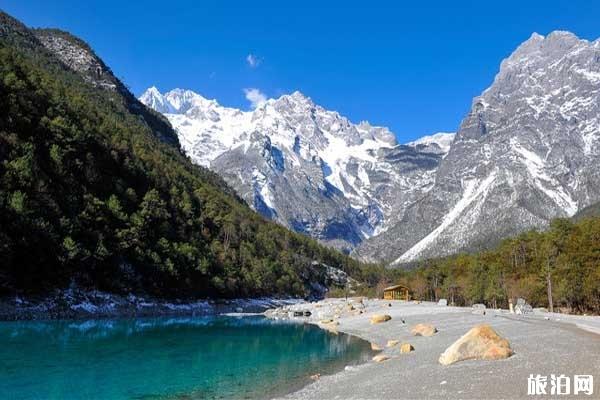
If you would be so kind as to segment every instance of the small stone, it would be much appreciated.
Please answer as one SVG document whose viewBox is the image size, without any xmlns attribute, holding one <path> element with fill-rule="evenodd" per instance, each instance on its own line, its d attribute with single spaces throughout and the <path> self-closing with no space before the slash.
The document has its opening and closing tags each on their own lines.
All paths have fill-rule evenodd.
<svg viewBox="0 0 600 400">
<path fill-rule="evenodd" d="M 371 317 L 370 322 L 372 324 L 382 323 L 391 320 L 391 316 L 390 316 L 386 314 L 376 314 Z"/>
<path fill-rule="evenodd" d="M 437 304 L 439 306 L 447 306 L 448 304 L 447 299 L 440 299 Z"/>
<path fill-rule="evenodd" d="M 438 332 L 437 330 L 433 325 L 429 324 L 417 324 L 411 329 L 411 333 L 415 336 L 422 336 L 429 337 L 434 335 L 434 334 Z"/>
<path fill-rule="evenodd" d="M 472 314 L 479 315 L 486 315 L 486 307 L 484 304 L 478 303 L 477 304 L 473 304 L 472 308 L 473 308 Z"/>
<path fill-rule="evenodd" d="M 320 379 L 321 375 L 322 374 L 318 373 L 313 375 L 312 376 L 311 374 L 310 379 L 315 380 L 316 380 Z"/>
<path fill-rule="evenodd" d="M 395 346 L 400 342 L 397 340 L 388 340 L 387 345 L 386 343 L 386 347 L 391 347 Z"/>
<path fill-rule="evenodd" d="M 400 346 L 400 353 L 404 354 L 409 353 L 414 350 L 414 347 L 409 343 L 402 343 Z"/>
<path fill-rule="evenodd" d="M 322 325 L 322 328 L 335 335 L 338 335 L 337 327 L 336 325 L 338 324 L 326 324 Z"/>
<path fill-rule="evenodd" d="M 383 349 L 382 347 L 377 344 L 372 342 L 371 345 L 371 349 L 374 351 L 382 351 Z"/>
<path fill-rule="evenodd" d="M 375 362 L 382 362 L 389 359 L 390 357 L 384 354 L 380 354 L 375 356 L 371 359 Z"/>
</svg>

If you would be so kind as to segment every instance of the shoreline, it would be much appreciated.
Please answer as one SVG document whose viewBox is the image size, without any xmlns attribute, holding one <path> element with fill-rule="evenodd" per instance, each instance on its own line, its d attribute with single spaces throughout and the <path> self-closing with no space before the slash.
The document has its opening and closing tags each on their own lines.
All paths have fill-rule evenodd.
<svg viewBox="0 0 600 400">
<path fill-rule="evenodd" d="M 294 399 L 396 399 L 400 398 L 479 399 L 484 393 L 486 398 L 509 399 L 531 398 L 527 393 L 527 379 L 530 374 L 573 376 L 595 374 L 600 368 L 600 316 L 586 316 L 552 313 L 537 310 L 525 315 L 510 314 L 507 310 L 486 309 L 485 314 L 466 307 L 441 306 L 436 303 L 356 298 L 345 299 L 326 299 L 316 302 L 309 302 L 299 299 L 277 299 L 273 298 L 187 301 L 177 300 L 166 301 L 140 296 L 122 296 L 93 291 L 69 289 L 38 300 L 15 297 L 0 299 L 0 321 L 69 319 L 74 320 L 120 318 L 217 316 L 242 317 L 259 314 L 269 318 L 314 325 L 331 333 L 349 335 L 377 346 L 389 359 L 379 363 L 362 359 L 348 365 L 338 364 L 332 367 L 314 370 L 288 387 L 266 394 L 269 398 Z M 438 357 L 446 348 L 474 326 L 482 323 L 488 324 L 510 343 L 515 353 L 511 358 L 495 361 L 464 361 L 446 367 L 438 363 Z M 415 337 L 410 334 L 411 327 L 418 323 L 431 323 L 439 330 L 433 337 Z M 385 346 L 390 339 L 410 343 L 415 351 L 401 355 L 398 346 Z M 379 324 L 369 324 L 369 318 L 375 314 L 389 314 L 392 320 Z M 600 375 L 594 379 L 594 394 L 600 394 Z"/>
<path fill-rule="evenodd" d="M 486 315 L 474 314 L 472 308 L 439 306 L 435 303 L 421 303 L 397 301 L 367 300 L 362 314 L 349 311 L 339 312 L 339 305 L 348 306 L 343 299 L 328 299 L 315 303 L 301 303 L 282 308 L 290 311 L 304 309 L 314 312 L 310 317 L 295 318 L 318 326 L 326 330 L 352 335 L 375 344 L 384 349 L 379 353 L 391 357 L 387 361 L 376 363 L 372 361 L 328 375 L 324 375 L 301 389 L 281 397 L 283 399 L 319 399 L 340 398 L 349 399 L 448 398 L 477 399 L 482 397 L 504 399 L 531 398 L 527 393 L 527 379 L 530 374 L 556 374 L 564 374 L 571 377 L 575 374 L 594 374 L 600 370 L 600 359 L 595 355 L 600 354 L 600 317 L 580 316 L 540 312 L 524 315 L 509 314 L 507 310 L 486 310 Z M 499 334 L 510 342 L 515 354 L 508 359 L 495 361 L 464 361 L 448 366 L 439 365 L 437 359 L 446 348 L 471 328 L 480 323 L 490 324 Z M 408 332 L 415 323 L 433 323 L 440 331 L 432 337 L 415 337 Z M 385 346 L 389 339 L 410 342 L 416 350 L 408 354 L 400 354 L 397 346 L 390 348 Z M 372 325 L 368 323 L 370 316 L 378 313 L 391 315 L 392 319 L 385 323 Z M 319 322 L 330 317 L 338 323 L 334 327 Z M 594 394 L 600 393 L 600 376 L 594 381 Z"/>
<path fill-rule="evenodd" d="M 166 300 L 142 295 L 120 295 L 94 290 L 84 290 L 76 288 L 57 290 L 46 296 L 30 297 L 23 297 L 17 296 L 0 298 L 0 321 L 53 320 L 80 320 L 91 319 L 151 317 L 172 316 L 207 316 L 232 313 L 242 314 L 253 313 L 262 313 L 267 309 L 292 305 L 304 301 L 304 299 L 264 297 L 260 298 L 214 299 L 189 300 L 179 299 Z"/>
</svg>

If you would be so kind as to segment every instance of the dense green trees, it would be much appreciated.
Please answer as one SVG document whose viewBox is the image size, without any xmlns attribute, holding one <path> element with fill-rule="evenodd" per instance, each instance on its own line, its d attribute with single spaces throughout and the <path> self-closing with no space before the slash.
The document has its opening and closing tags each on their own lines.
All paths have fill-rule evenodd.
<svg viewBox="0 0 600 400">
<path fill-rule="evenodd" d="M 600 313 L 600 218 L 585 218 L 575 222 L 565 219 L 556 219 L 545 232 L 530 231 L 504 241 L 494 249 L 474 254 L 463 254 L 421 262 L 417 269 L 406 272 L 398 271 L 394 279 L 408 284 L 417 298 L 435 300 L 443 297 L 458 305 L 467 305 L 481 302 L 493 307 L 508 307 L 509 299 L 524 298 L 533 305 L 550 309 L 557 307 L 573 312 L 589 312 Z"/>
<path fill-rule="evenodd" d="M 97 88 L 64 66 L 41 46 L 32 34 L 5 14 L 0 16 L 19 30 L 18 35 L 0 31 L 0 293 L 11 293 L 15 290 L 42 291 L 74 283 L 114 291 L 138 290 L 161 296 L 250 296 L 271 294 L 305 295 L 313 259 L 341 268 L 360 278 L 361 268 L 359 263 L 306 237 L 292 233 L 252 212 L 216 174 L 194 165 L 180 153 L 178 146 L 161 139 L 144 113 L 131 113 L 131 99 L 120 91 Z"/>
</svg>

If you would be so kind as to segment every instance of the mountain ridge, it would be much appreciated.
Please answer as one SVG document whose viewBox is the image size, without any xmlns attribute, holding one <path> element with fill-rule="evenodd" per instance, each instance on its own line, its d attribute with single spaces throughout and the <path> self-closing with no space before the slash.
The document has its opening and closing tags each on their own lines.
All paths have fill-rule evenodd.
<svg viewBox="0 0 600 400">
<path fill-rule="evenodd" d="M 215 100 L 209 100 L 190 90 L 174 89 L 163 94 L 152 86 L 139 97 L 143 103 L 158 110 L 163 110 L 177 131 L 184 150 L 198 164 L 209 167 L 225 178 L 251 206 L 265 216 L 297 231 L 308 234 L 326 243 L 350 252 L 364 240 L 385 229 L 386 215 L 394 207 L 396 186 L 416 186 L 404 192 L 418 192 L 426 185 L 427 176 L 420 178 L 416 171 L 427 171 L 436 165 L 447 149 L 453 135 L 447 134 L 430 137 L 426 143 L 400 145 L 391 131 L 385 127 L 373 126 L 365 121 L 355 124 L 335 111 L 326 110 L 298 91 L 268 100 L 249 112 L 222 106 Z"/>
</svg>

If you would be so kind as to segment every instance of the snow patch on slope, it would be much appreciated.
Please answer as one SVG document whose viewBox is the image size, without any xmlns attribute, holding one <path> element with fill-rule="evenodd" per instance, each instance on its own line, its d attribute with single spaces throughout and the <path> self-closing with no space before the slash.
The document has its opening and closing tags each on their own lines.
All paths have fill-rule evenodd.
<svg viewBox="0 0 600 400">
<path fill-rule="evenodd" d="M 578 209 L 577 203 L 565 189 L 560 184 L 558 181 L 547 174 L 544 170 L 546 166 L 544 161 L 535 153 L 524 148 L 514 137 L 511 141 L 511 148 L 522 157 L 520 161 L 524 164 L 537 187 L 570 216 L 574 215 Z"/>
<path fill-rule="evenodd" d="M 455 133 L 444 132 L 440 132 L 432 135 L 425 136 L 413 141 L 406 144 L 414 147 L 420 145 L 426 146 L 436 145 L 440 148 L 441 152 L 446 153 L 448 152 L 451 146 L 455 136 Z"/>
<path fill-rule="evenodd" d="M 496 178 L 496 171 L 493 171 L 487 178 L 482 181 L 476 179 L 463 183 L 464 189 L 462 197 L 445 216 L 441 224 L 392 263 L 392 265 L 404 262 L 409 262 L 419 257 L 420 253 L 433 244 L 440 235 L 445 230 L 460 217 L 463 212 L 479 197 L 486 194 Z"/>
</svg>

